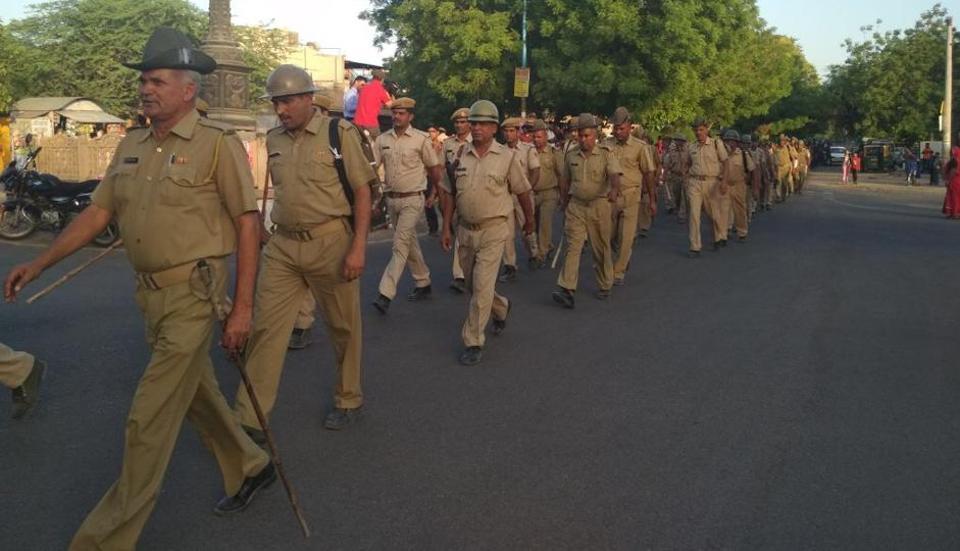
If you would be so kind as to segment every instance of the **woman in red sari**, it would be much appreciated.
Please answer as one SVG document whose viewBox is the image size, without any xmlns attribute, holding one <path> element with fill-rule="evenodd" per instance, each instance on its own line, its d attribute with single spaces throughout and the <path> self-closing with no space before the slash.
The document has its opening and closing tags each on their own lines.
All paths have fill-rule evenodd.
<svg viewBox="0 0 960 551">
<path fill-rule="evenodd" d="M 942 211 L 945 216 L 951 219 L 956 219 L 960 218 L 960 169 L 958 169 L 958 163 L 960 163 L 960 146 L 953 146 L 951 153 L 951 158 L 944 168 L 944 179 L 946 186 L 946 194 Z"/>
</svg>

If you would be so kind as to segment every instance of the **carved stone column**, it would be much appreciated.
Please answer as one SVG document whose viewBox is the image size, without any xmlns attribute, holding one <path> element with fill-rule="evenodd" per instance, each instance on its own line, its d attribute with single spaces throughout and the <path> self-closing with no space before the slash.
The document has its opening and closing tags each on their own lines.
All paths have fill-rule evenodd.
<svg viewBox="0 0 960 551">
<path fill-rule="evenodd" d="M 207 101 L 210 107 L 208 114 L 210 119 L 219 120 L 232 124 L 239 130 L 253 131 L 255 127 L 255 119 L 249 107 L 250 99 L 249 81 L 248 76 L 251 70 L 243 63 L 240 49 L 232 34 L 230 19 L 230 0 L 209 0 L 209 30 L 201 45 L 201 49 L 217 61 L 218 67 L 214 72 L 204 77 L 201 96 Z"/>
</svg>

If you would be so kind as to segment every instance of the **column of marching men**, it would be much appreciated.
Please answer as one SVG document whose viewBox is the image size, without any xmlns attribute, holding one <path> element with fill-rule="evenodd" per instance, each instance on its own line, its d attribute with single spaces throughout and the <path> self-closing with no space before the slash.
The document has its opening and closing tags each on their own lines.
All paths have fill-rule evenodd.
<svg viewBox="0 0 960 551">
<path fill-rule="evenodd" d="M 359 277 L 366 268 L 366 248 L 378 168 L 384 172 L 383 192 L 394 231 L 390 258 L 383 270 L 372 306 L 384 317 L 390 312 L 403 272 L 408 268 L 415 283 L 406 298 L 414 303 L 431 298 L 433 276 L 423 256 L 416 227 L 425 209 L 439 204 L 443 217 L 441 247 L 452 252 L 450 289 L 470 297 L 462 329 L 462 365 L 481 362 L 488 325 L 495 336 L 505 331 L 514 301 L 499 293 L 496 285 L 518 279 L 518 241 L 532 272 L 561 261 L 553 298 L 562 308 L 575 308 L 582 250 L 589 243 L 596 282 L 593 297 L 607 301 L 616 286 L 627 285 L 633 244 L 649 235 L 659 205 L 689 229 L 689 256 L 700 257 L 703 214 L 707 215 L 713 251 L 725 248 L 729 235 L 744 244 L 754 218 L 803 191 L 810 155 L 802 142 L 781 135 L 776 145 L 730 129 L 713 138 L 706 120 L 693 122 L 693 140 L 679 131 L 662 137 L 661 150 L 626 108 L 610 113 L 611 136 L 604 137 L 602 118 L 586 112 L 569 119 L 562 132 L 537 119 L 503 118 L 496 104 L 484 99 L 452 112 L 454 131 L 438 155 L 427 135 L 414 127 L 416 102 L 412 97 L 392 101 L 393 129 L 378 135 L 369 149 L 360 128 L 329 114 L 308 72 L 291 65 L 280 66 L 268 77 L 263 98 L 271 102 L 281 124 L 267 134 L 268 169 L 275 193 L 268 231 L 260 221 L 243 145 L 228 125 L 202 118 L 195 108 L 201 75 L 212 72 L 216 63 L 176 30 L 159 28 L 148 40 L 141 61 L 124 64 L 140 72 L 139 91 L 151 126 L 130 129 L 87 210 L 33 261 L 12 268 L 3 290 L 8 302 L 41 273 L 91 240 L 115 217 L 137 280 L 137 302 L 144 315 L 151 357 L 136 390 L 127 421 L 121 475 L 79 528 L 70 549 L 133 549 L 154 506 L 183 420 L 189 420 L 198 430 L 222 472 L 225 495 L 213 508 L 218 515 L 239 514 L 278 474 L 262 448 L 266 435 L 255 413 L 253 399 L 241 385 L 231 409 L 219 389 L 209 354 L 213 329 L 224 304 L 234 304 L 224 323 L 221 345 L 242 362 L 266 417 L 274 410 L 287 349 L 305 347 L 304 333 L 318 307 L 331 342 L 338 374 L 332 407 L 322 423 L 329 430 L 343 430 L 363 420 L 362 335 Z M 0 344 L 0 381 L 13 390 L 13 416 L 20 419 L 36 405 L 45 364 Z M 237 254 L 233 300 L 227 298 L 227 259 Z"/>
</svg>

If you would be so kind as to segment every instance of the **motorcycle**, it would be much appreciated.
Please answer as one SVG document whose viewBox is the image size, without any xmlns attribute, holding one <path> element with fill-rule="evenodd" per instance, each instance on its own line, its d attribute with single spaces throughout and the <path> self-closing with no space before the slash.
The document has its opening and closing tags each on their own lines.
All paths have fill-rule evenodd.
<svg viewBox="0 0 960 551">
<path fill-rule="evenodd" d="M 100 181 L 95 179 L 77 183 L 65 182 L 53 175 L 40 173 L 30 169 L 42 148 L 37 148 L 21 164 L 14 160 L 0 174 L 0 182 L 6 195 L 0 210 L 0 237 L 12 240 L 24 239 L 39 228 L 56 232 L 61 231 L 82 211 L 91 204 L 92 194 Z M 119 238 L 119 226 L 112 219 L 103 232 L 93 239 L 94 244 L 105 247 L 111 245 Z"/>
</svg>

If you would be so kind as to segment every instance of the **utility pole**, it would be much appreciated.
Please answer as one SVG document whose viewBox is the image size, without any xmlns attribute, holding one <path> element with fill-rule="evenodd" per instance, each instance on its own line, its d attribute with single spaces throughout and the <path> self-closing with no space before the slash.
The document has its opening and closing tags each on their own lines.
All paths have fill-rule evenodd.
<svg viewBox="0 0 960 551">
<path fill-rule="evenodd" d="M 943 107 L 942 123 L 943 129 L 943 148 L 942 157 L 945 161 L 951 159 L 952 121 L 952 114 L 953 92 L 952 88 L 953 74 L 953 37 L 954 33 L 953 29 L 952 18 L 946 18 L 947 26 L 946 69 L 945 80 L 945 95 Z"/>
<path fill-rule="evenodd" d="M 527 68 L 527 0 L 523 0 L 522 29 L 522 57 L 521 55 L 522 68 Z M 526 102 L 526 96 L 521 97 L 521 118 L 525 120 L 527 115 Z"/>
</svg>

